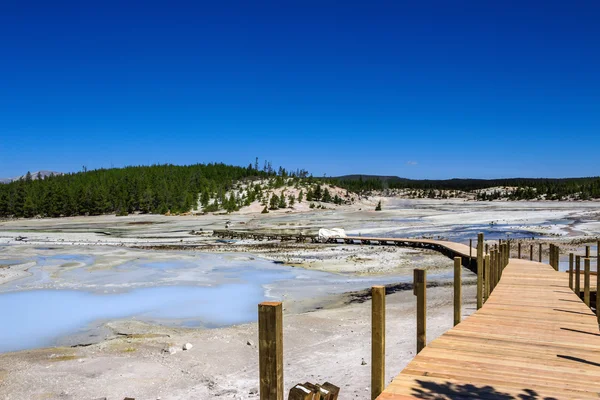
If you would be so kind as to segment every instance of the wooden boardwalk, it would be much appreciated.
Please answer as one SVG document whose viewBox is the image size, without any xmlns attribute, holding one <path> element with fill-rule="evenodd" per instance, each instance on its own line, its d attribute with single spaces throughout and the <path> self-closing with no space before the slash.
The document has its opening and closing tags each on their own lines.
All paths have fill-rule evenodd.
<svg viewBox="0 0 600 400">
<path fill-rule="evenodd" d="M 392 382 L 377 399 L 382 400 L 421 399 L 600 399 L 600 336 L 596 315 L 569 289 L 568 274 L 556 271 L 549 265 L 531 261 L 511 259 L 494 291 L 481 309 L 425 347 Z"/>
<path fill-rule="evenodd" d="M 323 244 L 344 244 L 397 246 L 406 247 L 426 248 L 438 251 L 451 258 L 458 256 L 462 258 L 463 265 L 476 273 L 477 269 L 476 260 L 477 249 L 464 244 L 441 240 L 417 238 L 389 238 L 365 236 L 348 236 L 341 238 L 332 238 Z M 320 243 L 317 235 L 295 234 L 290 234 L 274 232 L 260 232 L 233 230 L 214 230 L 213 235 L 221 238 L 263 240 L 273 240 L 303 242 L 309 240 L 315 243 Z"/>
</svg>

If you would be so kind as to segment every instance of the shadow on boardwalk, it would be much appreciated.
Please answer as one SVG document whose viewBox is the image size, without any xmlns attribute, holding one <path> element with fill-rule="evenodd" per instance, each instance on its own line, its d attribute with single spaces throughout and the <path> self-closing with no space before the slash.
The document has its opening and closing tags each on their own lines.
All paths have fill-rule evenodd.
<svg viewBox="0 0 600 400">
<path fill-rule="evenodd" d="M 493 387 L 488 385 L 484 386 L 478 386 L 470 384 L 455 384 L 448 382 L 442 384 L 434 382 L 418 380 L 420 388 L 413 388 L 412 396 L 421 399 L 439 400 L 462 399 L 483 399 L 506 400 L 518 399 L 519 400 L 557 400 L 552 397 L 542 397 L 536 391 L 529 389 L 522 389 L 522 393 L 515 396 L 508 393 L 498 391 Z"/>
</svg>

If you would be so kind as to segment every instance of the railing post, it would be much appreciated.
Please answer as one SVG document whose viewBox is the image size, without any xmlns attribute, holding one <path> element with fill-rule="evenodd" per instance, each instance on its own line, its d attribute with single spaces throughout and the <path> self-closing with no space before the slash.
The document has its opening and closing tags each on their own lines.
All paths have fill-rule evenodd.
<svg viewBox="0 0 600 400">
<path fill-rule="evenodd" d="M 461 257 L 455 257 L 454 260 L 454 326 L 460 323 L 461 319 L 461 299 L 462 295 L 461 272 Z"/>
<path fill-rule="evenodd" d="M 555 255 L 554 259 L 555 263 L 555 270 L 558 271 L 559 271 L 560 265 L 560 248 L 559 246 L 555 246 Z"/>
<path fill-rule="evenodd" d="M 385 387 L 385 286 L 372 286 L 372 343 L 371 366 L 371 399 L 374 400 L 382 393 Z"/>
<path fill-rule="evenodd" d="M 581 262 L 581 258 L 578 254 L 575 258 L 575 292 L 580 299 L 581 297 L 581 290 L 580 286 L 581 278 L 581 265 L 580 260 Z"/>
<path fill-rule="evenodd" d="M 484 275 L 485 283 L 485 289 L 484 293 L 485 297 L 485 301 L 487 301 L 489 297 L 490 293 L 490 281 L 491 275 L 490 256 L 488 253 L 485 257 L 484 271 L 485 271 Z"/>
<path fill-rule="evenodd" d="M 529 260 L 532 261 L 533 261 L 533 252 L 534 246 L 532 243 L 530 246 L 530 256 Z"/>
<path fill-rule="evenodd" d="M 569 286 L 572 291 L 574 288 L 573 281 L 574 275 L 573 277 L 574 269 L 574 255 L 575 254 L 571 253 L 569 255 Z"/>
<path fill-rule="evenodd" d="M 259 350 L 260 399 L 261 400 L 284 400 L 283 385 L 283 335 L 282 302 L 263 302 L 258 305 Z"/>
<path fill-rule="evenodd" d="M 499 254 L 498 250 L 496 250 L 494 255 L 494 259 L 493 263 L 495 280 L 494 288 L 498 285 L 500 278 L 500 271 L 498 266 L 498 262 Z"/>
<path fill-rule="evenodd" d="M 521 255 L 522 255 L 521 251 L 522 245 L 520 241 L 518 244 L 518 258 L 521 259 Z"/>
<path fill-rule="evenodd" d="M 539 243 L 539 252 L 538 256 L 539 258 L 539 262 L 542 263 L 543 259 L 542 253 L 543 249 L 543 244 L 541 243 Z"/>
<path fill-rule="evenodd" d="M 426 345 L 426 271 L 423 269 L 414 269 L 414 280 L 413 284 L 414 288 L 414 293 L 417 297 L 417 355 Z"/>
<path fill-rule="evenodd" d="M 600 292 L 599 294 L 600 288 L 600 239 L 597 243 L 597 255 L 596 262 L 597 266 L 596 271 L 597 269 L 596 290 L 596 313 L 599 326 L 600 324 Z"/>
<path fill-rule="evenodd" d="M 555 245 L 551 244 L 549 246 L 549 265 L 553 267 L 554 267 L 553 261 L 554 251 L 554 246 Z"/>
<path fill-rule="evenodd" d="M 483 304 L 483 272 L 484 267 L 483 244 L 484 236 L 483 232 L 478 234 L 477 253 L 477 309 L 481 308 Z"/>
<path fill-rule="evenodd" d="M 590 304 L 590 259 L 585 257 L 584 262 L 584 302 L 589 308 Z"/>
<path fill-rule="evenodd" d="M 586 246 L 585 256 L 586 258 L 590 258 L 590 246 Z"/>
<path fill-rule="evenodd" d="M 496 280 L 495 259 L 495 250 L 490 251 L 490 294 L 492 293 L 495 287 Z"/>
<path fill-rule="evenodd" d="M 472 257 L 472 251 L 473 247 L 472 246 L 472 241 L 474 240 L 470 239 L 469 240 L 469 263 L 471 263 Z"/>
</svg>

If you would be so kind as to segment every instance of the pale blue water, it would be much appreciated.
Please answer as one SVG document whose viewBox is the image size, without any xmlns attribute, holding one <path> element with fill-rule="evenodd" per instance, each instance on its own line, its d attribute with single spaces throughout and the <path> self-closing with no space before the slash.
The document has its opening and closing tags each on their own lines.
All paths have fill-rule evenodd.
<svg viewBox="0 0 600 400">
<path fill-rule="evenodd" d="M 335 274 L 285 266 L 261 259 L 240 259 L 234 256 L 195 253 L 192 258 L 182 252 L 182 258 L 163 261 L 150 261 L 142 258 L 131 260 L 110 268 L 98 268 L 94 257 L 82 254 L 65 254 L 32 257 L 26 261 L 36 261 L 36 266 L 29 269 L 31 276 L 0 286 L 0 315 L 2 322 L 0 329 L 0 352 L 12 351 L 53 345 L 66 336 L 85 333 L 109 320 L 122 319 L 136 319 L 146 322 L 182 326 L 218 327 L 256 321 L 257 305 L 261 301 L 274 299 L 288 301 L 323 297 L 328 295 L 367 288 L 376 285 L 412 281 L 410 276 L 359 277 L 351 275 Z M 450 279 L 452 274 L 431 274 L 430 279 Z M 27 260 L 6 260 L 12 263 L 21 263 Z"/>
<path fill-rule="evenodd" d="M 264 292 L 258 285 L 232 284 L 215 287 L 186 287 L 178 286 L 137 289 L 130 292 L 104 295 L 72 290 L 36 290 L 7 293 L 0 295 L 0 310 L 2 310 L 2 328 L 0 332 L 0 352 L 13 351 L 35 347 L 53 345 L 58 337 L 74 333 L 98 320 L 126 318 L 134 316 L 147 322 L 176 319 L 189 326 L 200 325 L 211 327 L 235 324 L 252 321 L 256 318 L 256 304 L 265 299 Z"/>
</svg>

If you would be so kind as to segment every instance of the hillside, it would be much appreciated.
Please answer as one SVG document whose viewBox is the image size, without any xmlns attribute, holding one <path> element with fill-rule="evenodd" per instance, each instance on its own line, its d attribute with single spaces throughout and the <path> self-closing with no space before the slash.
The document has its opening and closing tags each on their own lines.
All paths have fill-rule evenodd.
<svg viewBox="0 0 600 400">
<path fill-rule="evenodd" d="M 391 176 L 361 175 L 347 175 L 334 178 L 330 181 L 343 188 L 359 193 L 397 189 L 398 190 L 409 190 L 409 197 L 417 198 L 422 197 L 434 198 L 443 197 L 472 197 L 477 200 L 495 200 L 499 199 L 514 200 L 586 200 L 600 198 L 600 177 L 566 178 L 525 178 L 487 179 L 469 179 L 459 178 L 444 180 L 415 180 Z M 469 193 L 465 196 L 459 196 L 457 192 Z"/>
</svg>

